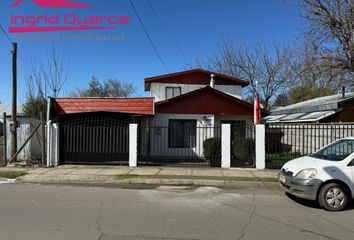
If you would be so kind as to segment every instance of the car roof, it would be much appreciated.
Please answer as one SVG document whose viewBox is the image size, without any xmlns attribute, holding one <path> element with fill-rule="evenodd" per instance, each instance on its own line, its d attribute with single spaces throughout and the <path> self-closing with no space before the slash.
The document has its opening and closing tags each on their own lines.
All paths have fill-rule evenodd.
<svg viewBox="0 0 354 240">
<path fill-rule="evenodd" d="M 344 140 L 342 139 L 347 140 L 354 140 L 354 137 L 343 137 L 345 138 L 341 138 L 337 140 Z"/>
</svg>

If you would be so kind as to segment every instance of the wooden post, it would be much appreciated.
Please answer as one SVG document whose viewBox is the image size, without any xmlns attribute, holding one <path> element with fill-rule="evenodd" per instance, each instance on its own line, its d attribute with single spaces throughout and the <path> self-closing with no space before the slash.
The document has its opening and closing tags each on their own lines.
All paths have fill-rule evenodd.
<svg viewBox="0 0 354 240">
<path fill-rule="evenodd" d="M 3 115 L 3 142 L 4 140 L 3 145 L 3 155 L 4 165 L 6 168 L 7 164 L 7 131 L 6 112 L 4 112 Z"/>
<path fill-rule="evenodd" d="M 12 86 L 12 128 L 10 128 L 11 136 L 11 157 L 13 157 L 17 151 L 17 43 L 13 42 L 12 59 L 12 73 L 13 77 Z"/>
<path fill-rule="evenodd" d="M 45 121 L 44 117 L 43 112 L 40 112 L 41 126 L 41 132 L 42 148 L 42 166 L 45 166 L 46 151 L 45 150 L 46 146 L 45 135 Z"/>
</svg>

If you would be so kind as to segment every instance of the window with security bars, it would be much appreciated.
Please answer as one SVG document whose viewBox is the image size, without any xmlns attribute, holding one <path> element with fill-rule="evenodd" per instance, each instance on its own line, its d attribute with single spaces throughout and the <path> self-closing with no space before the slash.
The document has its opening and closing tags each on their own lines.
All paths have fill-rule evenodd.
<svg viewBox="0 0 354 240">
<path fill-rule="evenodd" d="M 169 148 L 191 148 L 196 147 L 196 139 L 197 121 L 195 120 L 170 120 L 169 123 L 169 133 L 168 140 Z"/>
<path fill-rule="evenodd" d="M 172 98 L 177 96 L 181 95 L 181 88 L 179 87 L 166 87 L 166 91 L 165 96 L 166 94 L 166 99 Z"/>
</svg>

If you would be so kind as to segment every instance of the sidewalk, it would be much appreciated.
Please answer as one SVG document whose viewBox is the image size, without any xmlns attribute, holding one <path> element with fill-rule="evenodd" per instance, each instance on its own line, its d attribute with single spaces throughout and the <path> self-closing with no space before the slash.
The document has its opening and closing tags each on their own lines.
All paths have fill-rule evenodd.
<svg viewBox="0 0 354 240">
<path fill-rule="evenodd" d="M 259 187 L 265 182 L 275 183 L 278 170 L 271 170 L 259 171 L 255 169 L 247 169 L 235 168 L 231 169 L 211 168 L 189 168 L 155 167 L 143 167 L 131 168 L 127 166 L 93 166 L 71 165 L 65 165 L 52 168 L 38 168 L 32 169 L 10 168 L 0 168 L 0 172 L 11 171 L 23 171 L 27 174 L 20 177 L 18 182 L 29 183 L 89 183 L 102 184 L 106 183 L 129 184 L 143 184 L 166 185 L 191 185 L 226 186 L 230 187 L 245 186 Z"/>
</svg>

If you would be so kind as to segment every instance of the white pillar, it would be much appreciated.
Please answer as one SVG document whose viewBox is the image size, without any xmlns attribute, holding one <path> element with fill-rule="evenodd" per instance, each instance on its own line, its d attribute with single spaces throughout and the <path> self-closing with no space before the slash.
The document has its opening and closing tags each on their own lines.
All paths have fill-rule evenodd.
<svg viewBox="0 0 354 240">
<path fill-rule="evenodd" d="M 59 164 L 59 130 L 59 125 L 56 123 L 53 124 L 52 135 L 52 141 L 53 145 L 52 148 L 52 162 L 53 166 L 58 166 Z"/>
<path fill-rule="evenodd" d="M 224 168 L 230 168 L 231 166 L 231 124 L 222 124 L 221 127 L 221 167 Z"/>
<path fill-rule="evenodd" d="M 258 124 L 255 126 L 256 134 L 256 138 L 255 136 L 256 144 L 255 148 L 256 162 L 256 168 L 259 170 L 264 170 L 265 168 L 265 125 L 263 124 Z"/>
<path fill-rule="evenodd" d="M 51 139 L 52 133 L 52 121 L 48 121 L 46 126 L 47 128 L 47 139 L 46 137 L 47 143 L 46 141 L 47 149 L 47 167 L 51 167 L 52 166 L 51 162 L 52 148 L 51 149 L 52 145 L 51 141 L 52 137 Z"/>
<path fill-rule="evenodd" d="M 47 125 L 47 167 L 58 166 L 59 164 L 59 125 L 56 123 L 52 123 L 50 120 Z"/>
<path fill-rule="evenodd" d="M 136 167 L 137 165 L 137 153 L 138 135 L 138 124 L 130 124 L 129 127 L 129 166 L 132 167 Z"/>
</svg>

